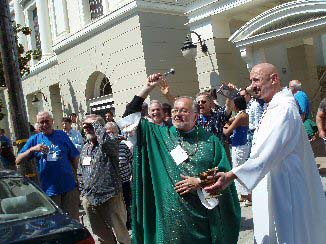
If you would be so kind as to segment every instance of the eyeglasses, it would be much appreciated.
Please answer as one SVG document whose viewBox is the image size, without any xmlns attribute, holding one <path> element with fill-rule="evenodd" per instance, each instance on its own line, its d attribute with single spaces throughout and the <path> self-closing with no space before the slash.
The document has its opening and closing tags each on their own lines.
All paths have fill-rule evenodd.
<svg viewBox="0 0 326 244">
<path fill-rule="evenodd" d="M 208 102 L 205 100 L 201 100 L 197 101 L 197 104 L 206 104 Z"/>
<path fill-rule="evenodd" d="M 176 114 L 177 113 L 184 114 L 188 114 L 191 112 L 189 110 L 182 108 L 180 109 L 171 109 L 171 114 Z"/>
</svg>

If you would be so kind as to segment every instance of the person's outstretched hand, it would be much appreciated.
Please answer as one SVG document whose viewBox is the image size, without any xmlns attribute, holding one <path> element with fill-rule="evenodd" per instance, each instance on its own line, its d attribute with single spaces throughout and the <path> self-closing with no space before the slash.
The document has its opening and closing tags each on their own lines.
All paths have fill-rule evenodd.
<svg viewBox="0 0 326 244">
<path fill-rule="evenodd" d="M 236 177 L 232 172 L 226 172 L 228 173 L 223 172 L 219 172 L 213 176 L 209 176 L 208 179 L 216 179 L 216 182 L 213 184 L 204 188 L 204 190 L 208 192 L 209 193 L 214 194 L 227 188 L 230 184 Z"/>
<path fill-rule="evenodd" d="M 166 95 L 170 93 L 170 88 L 167 82 L 167 81 L 163 75 L 160 83 L 159 83 L 161 91 L 163 95 Z"/>
</svg>

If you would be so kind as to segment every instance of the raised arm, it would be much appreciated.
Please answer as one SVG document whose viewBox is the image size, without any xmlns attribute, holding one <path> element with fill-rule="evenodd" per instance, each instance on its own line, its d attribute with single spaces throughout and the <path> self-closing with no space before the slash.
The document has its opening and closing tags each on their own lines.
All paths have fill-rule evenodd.
<svg viewBox="0 0 326 244">
<path fill-rule="evenodd" d="M 164 76 L 161 77 L 162 81 L 160 83 L 160 88 L 162 93 L 168 101 L 170 105 L 173 105 L 175 100 L 175 96 L 173 96 L 170 92 L 170 88 L 167 81 Z"/>
<path fill-rule="evenodd" d="M 126 109 L 122 117 L 124 118 L 125 117 L 129 115 L 137 112 L 141 112 L 142 108 L 142 105 L 144 101 L 150 93 L 162 80 L 161 77 L 163 76 L 159 73 L 155 74 L 153 74 L 149 76 L 147 82 L 147 86 L 145 87 L 135 96 L 134 97 L 131 102 L 127 104 Z"/>
<path fill-rule="evenodd" d="M 148 98 L 147 97 L 154 88 L 162 82 L 162 78 L 163 76 L 159 73 L 155 73 L 157 74 L 153 74 L 148 77 L 147 86 L 138 93 L 137 96 L 142 97 L 144 99 Z"/>
</svg>

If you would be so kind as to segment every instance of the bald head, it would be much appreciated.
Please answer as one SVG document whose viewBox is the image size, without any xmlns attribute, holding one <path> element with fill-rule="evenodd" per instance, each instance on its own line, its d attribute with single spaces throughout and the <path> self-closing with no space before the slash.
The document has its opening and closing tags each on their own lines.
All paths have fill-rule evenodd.
<svg viewBox="0 0 326 244">
<path fill-rule="evenodd" d="M 270 101 L 277 92 L 281 90 L 281 84 L 279 76 L 279 73 L 277 69 L 273 64 L 267 63 L 262 63 L 253 67 L 250 73 L 250 78 L 253 91 L 256 97 L 265 100 L 266 102 L 270 102 Z"/>
<path fill-rule="evenodd" d="M 278 72 L 277 68 L 273 64 L 267 63 L 261 63 L 256 65 L 252 68 L 251 73 L 254 72 L 259 73 L 266 77 L 271 75 L 275 73 L 278 74 Z"/>
</svg>

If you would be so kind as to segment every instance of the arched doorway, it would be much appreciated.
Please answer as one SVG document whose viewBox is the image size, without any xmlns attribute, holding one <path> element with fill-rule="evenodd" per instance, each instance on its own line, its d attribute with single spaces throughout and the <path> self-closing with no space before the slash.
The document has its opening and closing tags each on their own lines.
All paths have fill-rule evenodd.
<svg viewBox="0 0 326 244">
<path fill-rule="evenodd" d="M 110 109 L 114 115 L 115 110 L 114 105 L 112 86 L 109 80 L 103 72 L 96 71 L 90 75 L 87 82 L 86 91 L 86 97 L 87 101 L 88 113 L 98 114 L 104 117 L 105 113 Z"/>
</svg>

